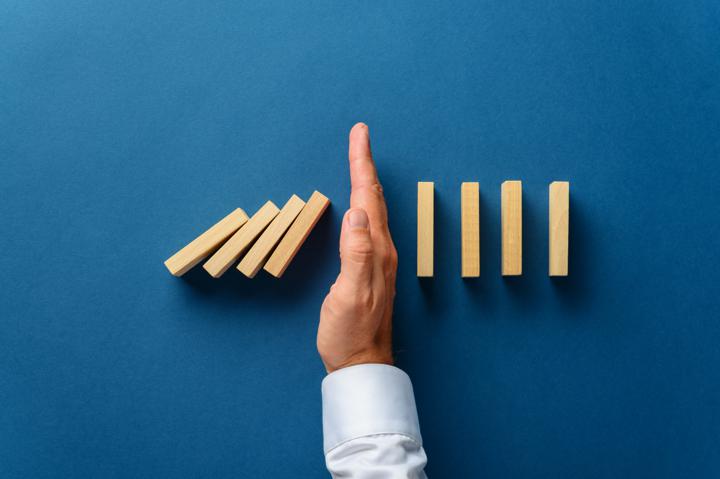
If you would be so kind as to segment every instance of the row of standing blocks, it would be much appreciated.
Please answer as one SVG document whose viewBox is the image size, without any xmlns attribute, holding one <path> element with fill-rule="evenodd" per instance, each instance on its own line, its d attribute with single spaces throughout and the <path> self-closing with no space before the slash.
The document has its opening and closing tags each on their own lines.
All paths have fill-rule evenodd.
<svg viewBox="0 0 720 479">
<path fill-rule="evenodd" d="M 504 181 L 501 187 L 501 224 L 502 236 L 501 243 L 502 251 L 501 270 L 503 276 L 515 276 L 522 275 L 522 181 Z M 568 276 L 569 226 L 569 181 L 555 181 L 549 184 L 549 276 Z M 463 182 L 461 186 L 461 277 L 480 277 L 480 226 L 479 203 L 479 182 Z M 418 182 L 417 221 L 417 277 L 432 277 L 434 273 L 434 182 Z"/>
<path fill-rule="evenodd" d="M 174 276 L 181 276 L 209 256 L 203 267 L 213 278 L 219 278 L 232 266 L 239 261 L 237 269 L 251 279 L 262 269 L 276 277 L 281 277 L 330 203 L 329 199 L 316 190 L 306 202 L 294 194 L 280 210 L 272 201 L 268 201 L 250 218 L 242 209 L 237 208 L 163 263 Z"/>
</svg>

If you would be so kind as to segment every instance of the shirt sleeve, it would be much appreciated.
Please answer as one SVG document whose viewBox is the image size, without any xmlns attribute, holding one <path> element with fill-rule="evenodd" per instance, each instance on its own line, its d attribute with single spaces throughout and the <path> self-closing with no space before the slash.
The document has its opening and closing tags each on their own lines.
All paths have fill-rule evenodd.
<svg viewBox="0 0 720 479">
<path fill-rule="evenodd" d="M 424 470 L 427 459 L 423 449 L 412 385 L 408 375 L 394 366 L 378 364 L 364 364 L 341 369 L 326 376 L 322 383 L 324 448 L 327 467 L 333 478 L 351 478 L 366 479 L 399 478 L 421 479 L 426 477 Z"/>
</svg>

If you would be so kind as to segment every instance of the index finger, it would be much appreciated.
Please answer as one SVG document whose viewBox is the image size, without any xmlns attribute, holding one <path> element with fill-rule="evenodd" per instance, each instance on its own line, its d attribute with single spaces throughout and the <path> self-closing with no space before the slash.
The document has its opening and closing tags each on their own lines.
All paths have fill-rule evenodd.
<svg viewBox="0 0 720 479">
<path fill-rule="evenodd" d="M 349 157 L 351 184 L 353 188 L 369 186 L 379 183 L 375 166 L 372 156 L 369 139 L 369 128 L 363 123 L 357 123 L 351 130 L 349 136 Z"/>
<path fill-rule="evenodd" d="M 363 208 L 368 214 L 371 225 L 371 232 L 375 226 L 375 231 L 389 234 L 387 226 L 387 209 L 370 148 L 369 133 L 367 125 L 359 122 L 351 129 L 349 139 L 349 165 L 352 188 L 350 202 L 351 208 Z"/>
</svg>

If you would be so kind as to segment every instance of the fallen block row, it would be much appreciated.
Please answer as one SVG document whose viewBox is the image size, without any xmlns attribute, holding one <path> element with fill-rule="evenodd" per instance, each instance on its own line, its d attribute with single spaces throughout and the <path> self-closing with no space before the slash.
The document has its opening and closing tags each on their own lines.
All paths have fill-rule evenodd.
<svg viewBox="0 0 720 479">
<path fill-rule="evenodd" d="M 522 275 L 522 181 L 504 181 L 501 187 L 502 256 L 501 269 L 503 276 L 515 276 Z M 569 181 L 553 181 L 549 186 L 549 276 L 568 276 L 569 226 Z M 479 182 L 463 182 L 461 186 L 461 277 L 480 277 L 480 226 L 479 203 Z M 434 182 L 418 182 L 417 205 L 417 277 L 432 277 L 434 266 Z"/>
<path fill-rule="evenodd" d="M 261 268 L 275 277 L 281 277 L 330 203 L 329 199 L 319 192 L 315 190 L 306 203 L 296 195 L 292 195 L 281 209 L 269 200 L 250 217 L 239 207 L 165 261 L 165 265 L 173 276 L 181 276 L 209 256 L 203 267 L 213 278 L 219 278 L 232 266 L 237 263 L 236 268 L 249 278 L 253 278 Z"/>
</svg>

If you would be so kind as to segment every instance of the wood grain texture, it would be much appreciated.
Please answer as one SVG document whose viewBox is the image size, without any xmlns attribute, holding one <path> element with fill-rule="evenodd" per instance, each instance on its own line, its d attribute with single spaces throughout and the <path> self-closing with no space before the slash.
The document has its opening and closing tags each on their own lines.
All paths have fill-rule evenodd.
<svg viewBox="0 0 720 479">
<path fill-rule="evenodd" d="M 418 182 L 417 199 L 417 277 L 432 277 L 434 274 L 434 182 Z"/>
<path fill-rule="evenodd" d="M 570 187 L 569 182 L 563 181 L 554 181 L 549 186 L 549 276 L 568 276 L 569 231 L 569 199 Z"/>
<path fill-rule="evenodd" d="M 273 250 L 305 205 L 304 201 L 296 195 L 292 195 L 274 219 L 238 264 L 237 269 L 249 278 L 253 278 L 263 266 Z"/>
<path fill-rule="evenodd" d="M 506 181 L 502 183 L 501 191 L 502 253 L 502 276 L 513 276 L 522 275 L 522 181 Z"/>
<path fill-rule="evenodd" d="M 330 203 L 329 199 L 318 191 L 314 191 L 301 211 L 264 266 L 264 270 L 276 277 L 281 277 L 291 262 Z"/>
<path fill-rule="evenodd" d="M 479 204 L 479 183 L 475 182 L 463 182 L 461 185 L 461 273 L 462 277 L 480 277 L 480 227 Z"/>
<path fill-rule="evenodd" d="M 218 278 L 222 276 L 228 268 L 233 265 L 268 225 L 279 212 L 277 207 L 272 201 L 268 201 L 206 262 L 204 263 L 203 268 L 213 277 Z"/>
<path fill-rule="evenodd" d="M 181 276 L 216 250 L 232 235 L 248 221 L 248 216 L 242 209 L 237 208 L 168 259 L 164 263 L 168 270 L 175 276 Z"/>
</svg>

